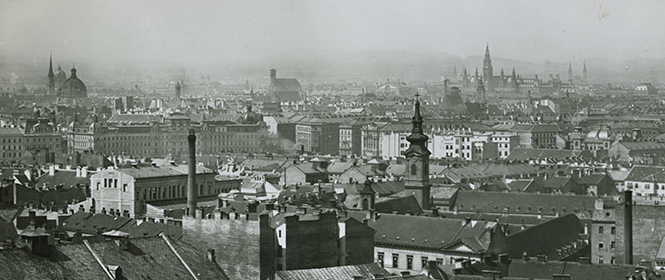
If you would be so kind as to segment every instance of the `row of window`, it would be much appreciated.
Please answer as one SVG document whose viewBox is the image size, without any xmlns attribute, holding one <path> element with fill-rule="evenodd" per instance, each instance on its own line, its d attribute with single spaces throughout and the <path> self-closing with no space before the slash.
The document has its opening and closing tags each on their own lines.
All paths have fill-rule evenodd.
<svg viewBox="0 0 665 280">
<path fill-rule="evenodd" d="M 392 262 L 390 267 L 393 268 L 410 270 L 414 270 L 414 256 L 412 255 L 407 255 L 395 253 L 391 253 L 391 258 Z M 385 267 L 385 252 L 377 252 L 377 261 L 381 267 Z M 420 269 L 424 268 L 427 264 L 430 259 L 426 256 L 420 256 L 419 260 L 420 262 L 420 267 L 415 269 Z M 437 265 L 441 265 L 445 263 L 443 258 L 436 258 Z M 399 267 L 400 262 L 400 258 L 406 258 L 405 266 Z M 450 263 L 453 263 L 453 257 L 450 258 Z"/>
</svg>

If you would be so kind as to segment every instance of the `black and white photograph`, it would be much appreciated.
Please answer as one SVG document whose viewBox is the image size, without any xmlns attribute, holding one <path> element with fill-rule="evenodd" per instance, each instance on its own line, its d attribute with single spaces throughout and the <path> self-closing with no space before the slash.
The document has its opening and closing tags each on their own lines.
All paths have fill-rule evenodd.
<svg viewBox="0 0 665 280">
<path fill-rule="evenodd" d="M 494 280 L 657 280 L 665 277 L 665 0 L 410 0 L 117 0 L 0 0 L 0 280 Z"/>
</svg>

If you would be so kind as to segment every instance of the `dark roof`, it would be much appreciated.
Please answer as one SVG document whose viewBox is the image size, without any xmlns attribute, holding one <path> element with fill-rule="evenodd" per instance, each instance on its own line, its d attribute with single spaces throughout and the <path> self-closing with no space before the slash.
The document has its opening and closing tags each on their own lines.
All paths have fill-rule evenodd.
<svg viewBox="0 0 665 280">
<path fill-rule="evenodd" d="M 296 78 L 276 78 L 272 80 L 274 89 L 272 90 L 275 92 L 298 92 L 302 89 L 301 85 Z"/>
<path fill-rule="evenodd" d="M 595 207 L 596 198 L 592 196 L 580 195 L 550 194 L 525 193 L 507 192 L 484 192 L 460 190 L 457 194 L 455 200 L 451 205 L 451 209 L 457 208 L 458 211 L 492 213 L 502 213 L 506 208 L 510 214 L 526 214 L 537 215 L 540 210 L 542 215 L 551 215 L 571 213 L 575 213 L 581 216 L 586 216 L 590 218 Z"/>
<path fill-rule="evenodd" d="M 469 224 L 465 225 L 458 219 L 451 219 L 435 217 L 418 216 L 387 214 L 380 214 L 376 220 L 369 220 L 369 226 L 376 230 L 375 237 L 375 246 L 383 245 L 413 247 L 417 248 L 433 250 L 442 250 L 457 241 L 464 238 L 479 238 L 488 230 L 496 224 L 492 222 L 480 221 L 473 221 Z M 361 220 L 366 216 L 363 212 L 347 212 L 351 215 L 358 215 Z"/>
<path fill-rule="evenodd" d="M 86 196 L 84 191 L 77 187 L 70 188 L 70 187 L 60 189 L 50 190 L 42 192 L 43 195 L 41 199 L 41 203 L 46 206 L 52 205 L 57 206 L 62 206 L 66 205 L 75 201 L 80 202 L 86 200 Z"/>
<path fill-rule="evenodd" d="M 573 214 L 569 214 L 525 229 L 516 233 L 509 235 L 506 240 L 510 258 L 514 259 L 518 259 L 525 253 L 530 256 L 544 255 L 548 257 L 548 260 L 563 260 L 590 245 L 583 241 L 580 235 L 584 233 L 584 227 L 578 217 Z M 570 251 L 565 252 L 557 251 L 564 249 L 568 244 Z"/>
<path fill-rule="evenodd" d="M 276 278 L 284 280 L 346 280 L 353 279 L 354 276 L 362 276 L 366 279 L 372 279 L 373 276 L 378 275 L 390 276 L 390 273 L 375 263 L 370 264 L 352 265 L 310 269 L 280 271 L 276 271 Z"/>
<path fill-rule="evenodd" d="M 107 231 L 120 229 L 130 222 L 133 222 L 133 219 L 123 217 L 119 217 L 103 214 L 91 214 L 80 211 L 63 221 L 62 226 L 63 229 L 71 231 L 76 231 L 80 229 L 83 233 L 92 234 L 97 234 L 98 231 L 106 232 Z"/>
<path fill-rule="evenodd" d="M 380 213 L 392 213 L 396 212 L 400 214 L 420 214 L 424 212 L 416 198 L 412 195 L 409 196 L 396 198 L 389 198 L 382 201 L 377 201 L 375 204 L 375 210 Z"/>
<path fill-rule="evenodd" d="M 625 279 L 626 276 L 635 271 L 635 267 L 631 265 L 588 264 L 582 264 L 575 262 L 571 262 L 553 261 L 549 260 L 545 262 L 539 262 L 532 258 L 528 261 L 520 259 L 513 260 L 509 266 L 508 272 L 511 277 L 524 277 L 533 278 L 552 279 L 552 274 L 570 274 L 570 280 L 590 280 L 621 279 Z"/>
<path fill-rule="evenodd" d="M 90 182 L 90 176 L 93 173 L 88 173 L 88 176 L 84 177 L 76 177 L 76 170 L 56 170 L 53 176 L 50 176 L 48 172 L 37 178 L 36 187 L 42 187 L 45 183 L 50 187 L 54 187 L 58 185 L 70 186 L 71 185 L 88 185 Z"/>
<path fill-rule="evenodd" d="M 7 279 L 109 279 L 85 244 L 72 244 L 66 245 L 60 244 L 50 247 L 51 252 L 49 257 L 39 257 L 31 255 L 28 250 L 20 248 L 0 251 L 0 270 Z M 187 270 L 164 240 L 160 237 L 132 239 L 128 250 L 120 250 L 115 243 L 110 241 L 90 242 L 90 246 L 105 266 L 118 266 L 122 269 L 123 279 L 186 279 L 192 277 Z M 218 265 L 207 260 L 204 254 L 182 241 L 175 239 L 169 239 L 170 243 L 199 279 L 229 279 Z"/>
</svg>

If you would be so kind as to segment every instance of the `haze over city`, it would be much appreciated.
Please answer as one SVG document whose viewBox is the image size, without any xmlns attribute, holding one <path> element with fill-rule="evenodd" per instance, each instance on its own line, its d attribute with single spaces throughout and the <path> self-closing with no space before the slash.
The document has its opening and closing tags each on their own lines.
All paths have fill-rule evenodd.
<svg viewBox="0 0 665 280">
<path fill-rule="evenodd" d="M 140 1 L 69 1 L 3 1 L 0 10 L 0 61 L 14 60 L 43 61 L 50 50 L 62 60 L 96 61 L 115 60 L 141 61 L 152 60 L 186 63 L 222 62 L 263 57 L 294 49 L 309 49 L 353 52 L 391 50 L 425 53 L 447 53 L 458 56 L 482 55 L 483 46 L 488 42 L 494 53 L 503 58 L 534 63 L 580 61 L 595 58 L 603 58 L 616 60 L 638 58 L 665 59 L 665 37 L 660 27 L 664 24 L 661 13 L 665 6 L 662 1 L 350 1 L 204 1 L 182 2 Z"/>
</svg>

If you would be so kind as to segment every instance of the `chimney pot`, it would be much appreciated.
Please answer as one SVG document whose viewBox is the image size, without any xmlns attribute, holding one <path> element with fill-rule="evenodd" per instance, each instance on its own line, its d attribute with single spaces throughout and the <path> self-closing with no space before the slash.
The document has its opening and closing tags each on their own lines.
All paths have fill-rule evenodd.
<svg viewBox="0 0 665 280">
<path fill-rule="evenodd" d="M 207 253 L 207 257 L 209 261 L 214 262 L 216 262 L 215 250 L 213 249 L 208 249 Z"/>
</svg>

